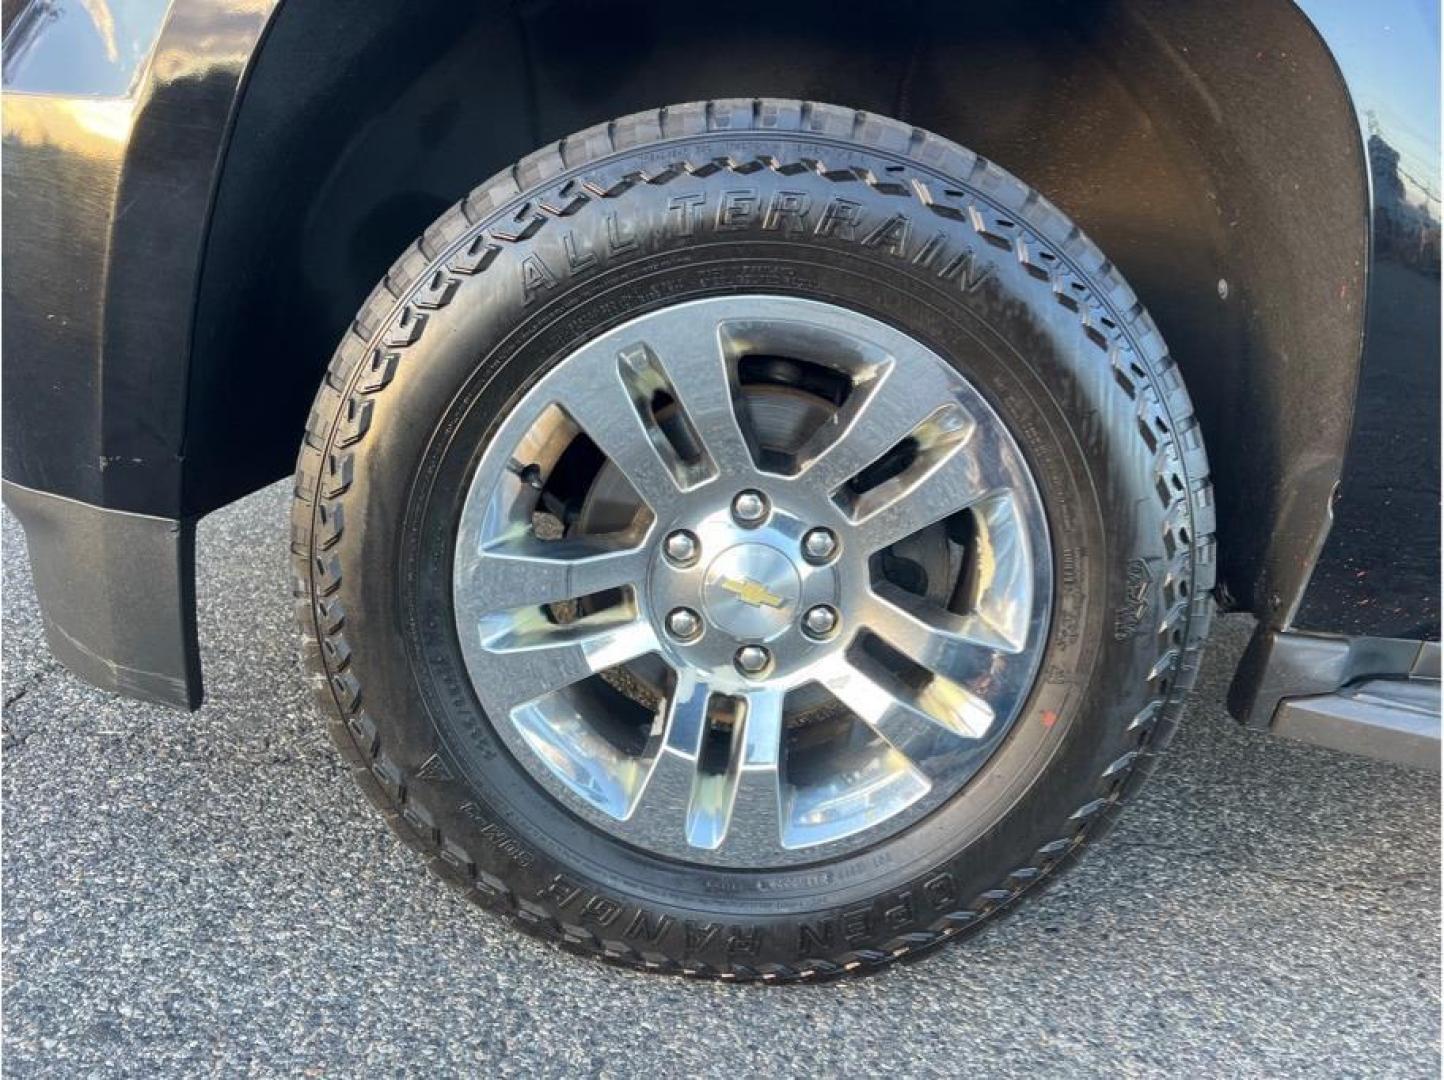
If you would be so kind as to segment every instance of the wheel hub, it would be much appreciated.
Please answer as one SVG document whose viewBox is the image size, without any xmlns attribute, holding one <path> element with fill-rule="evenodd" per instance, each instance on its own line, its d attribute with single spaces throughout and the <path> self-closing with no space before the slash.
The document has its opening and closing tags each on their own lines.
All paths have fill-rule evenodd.
<svg viewBox="0 0 1444 1080">
<path fill-rule="evenodd" d="M 787 556 L 767 544 L 749 542 L 736 545 L 726 550 L 709 564 L 703 586 L 704 609 L 711 625 L 741 641 L 750 640 L 767 641 L 785 631 L 797 612 L 801 586 L 798 570 Z"/>
<path fill-rule="evenodd" d="M 686 566 L 665 558 L 654 558 L 643 604 L 646 616 L 662 629 L 659 637 L 671 665 L 728 690 L 745 690 L 759 683 L 785 688 L 800 684 L 830 649 L 807 632 L 803 615 L 818 605 L 835 606 L 844 592 L 842 567 L 814 565 L 805 558 L 801 544 L 810 522 L 775 504 L 765 524 L 747 529 L 735 523 L 724 502 L 700 519 L 675 523 L 695 538 L 699 556 Z M 703 625 L 700 633 L 686 638 L 666 631 L 666 616 L 680 608 L 699 612 Z M 738 649 L 754 645 L 765 646 L 771 660 L 762 674 L 737 671 Z"/>
</svg>

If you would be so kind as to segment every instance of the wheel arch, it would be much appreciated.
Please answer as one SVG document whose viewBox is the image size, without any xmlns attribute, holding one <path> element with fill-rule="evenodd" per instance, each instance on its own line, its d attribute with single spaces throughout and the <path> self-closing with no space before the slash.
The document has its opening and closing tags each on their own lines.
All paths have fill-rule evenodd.
<svg viewBox="0 0 1444 1080">
<path fill-rule="evenodd" d="M 519 5 L 284 0 L 252 62 L 216 193 L 197 302 L 186 422 L 184 492 L 187 513 L 202 513 L 288 472 L 315 388 L 348 321 L 399 250 L 472 186 L 540 144 L 617 115 L 666 102 L 758 94 L 819 98 L 893 115 L 959 141 L 1039 187 L 1110 254 L 1159 323 L 1189 384 L 1210 453 L 1219 501 L 1221 578 L 1228 598 L 1272 621 L 1284 619 L 1306 583 L 1347 445 L 1360 348 L 1368 245 L 1368 178 L 1353 105 L 1326 45 L 1289 0 L 1238 1 L 1205 9 L 1147 1 L 1068 6 L 1039 1 L 957 17 L 955 6 L 918 1 L 871 19 L 865 7 L 799 3 L 734 11 L 724 23 L 683 5 L 562 2 Z"/>
</svg>

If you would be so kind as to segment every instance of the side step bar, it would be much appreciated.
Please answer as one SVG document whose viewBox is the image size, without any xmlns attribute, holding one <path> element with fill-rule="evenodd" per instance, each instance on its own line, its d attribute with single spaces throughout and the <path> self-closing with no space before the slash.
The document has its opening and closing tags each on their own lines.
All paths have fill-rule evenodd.
<svg viewBox="0 0 1444 1080">
<path fill-rule="evenodd" d="M 1229 711 L 1247 727 L 1270 731 L 1291 739 L 1436 772 L 1440 771 L 1441 745 L 1440 643 L 1396 639 L 1335 636 L 1266 629 L 1260 625 L 1247 648 L 1229 692 Z"/>
<path fill-rule="evenodd" d="M 1441 693 L 1439 681 L 1419 679 L 1374 679 L 1352 685 L 1332 694 L 1286 699 L 1280 703 L 1270 730 L 1282 737 L 1417 768 L 1440 770 L 1441 734 Z"/>
</svg>

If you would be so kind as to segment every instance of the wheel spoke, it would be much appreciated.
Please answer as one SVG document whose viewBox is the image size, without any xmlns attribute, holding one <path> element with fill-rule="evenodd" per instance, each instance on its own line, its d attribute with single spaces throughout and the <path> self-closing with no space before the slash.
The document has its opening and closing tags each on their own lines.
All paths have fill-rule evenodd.
<svg viewBox="0 0 1444 1080">
<path fill-rule="evenodd" d="M 732 365 L 722 350 L 716 322 L 712 320 L 699 320 L 680 312 L 649 327 L 642 340 L 656 358 L 675 396 L 701 441 L 715 468 L 724 476 L 742 476 L 756 468 L 747 435 L 741 426 L 735 401 L 736 389 Z"/>
<path fill-rule="evenodd" d="M 802 848 L 841 839 L 862 831 L 900 812 L 925 795 L 932 788 L 929 779 L 905 755 L 885 741 L 878 740 L 863 758 L 838 767 L 827 777 L 803 787 L 789 787 L 784 800 L 783 846 L 787 848 Z"/>
<path fill-rule="evenodd" d="M 658 517 L 666 517 L 679 496 L 680 483 L 669 462 L 664 459 L 665 447 L 659 447 L 641 420 L 629 389 L 623 381 L 614 358 L 610 364 L 596 363 L 597 377 L 564 383 L 559 394 L 559 403 L 603 453 L 625 476 L 631 485 Z"/>
<path fill-rule="evenodd" d="M 746 694 L 739 745 L 735 745 L 726 773 L 701 778 L 695 791 L 689 819 L 689 837 L 695 847 L 715 847 L 725 844 L 733 858 L 754 857 L 764 866 L 781 845 L 780 815 L 781 811 L 780 764 L 784 693 L 774 690 L 759 690 Z"/>
<path fill-rule="evenodd" d="M 832 493 L 878 460 L 920 426 L 950 394 L 942 372 L 929 368 L 920 374 L 913 371 L 904 372 L 895 360 L 873 366 L 868 379 L 857 384 L 845 405 L 801 453 L 800 481 Z"/>
<path fill-rule="evenodd" d="M 857 525 L 857 537 L 863 551 L 874 552 L 897 542 L 993 494 L 1007 489 L 1011 481 L 981 439 L 967 439 L 950 445 L 938 458 L 888 481 L 864 495 L 859 504 L 862 513 Z"/>
<path fill-rule="evenodd" d="M 861 619 L 869 629 L 900 653 L 922 667 L 956 680 L 966 679 L 988 668 L 998 653 L 1012 654 L 1021 650 L 1003 638 L 984 620 L 974 615 L 957 615 L 940 608 L 890 583 L 874 586 L 872 598 L 862 607 Z"/>
<path fill-rule="evenodd" d="M 1028 534 L 1018 512 L 1017 499 L 1010 493 L 1003 497 L 989 500 L 976 506 L 975 533 L 979 571 L 973 581 L 974 590 L 966 633 L 972 639 L 1011 653 L 1023 652 L 1032 631 L 1034 590 L 1037 571 Z"/>
<path fill-rule="evenodd" d="M 703 735 L 706 729 L 710 689 L 706 683 L 684 674 L 680 676 L 668 702 L 661 735 L 650 771 L 626 821 L 624 833 L 631 841 L 646 846 L 706 845 L 693 843 L 691 810 L 698 781 L 698 767 Z"/>
<path fill-rule="evenodd" d="M 835 697 L 889 744 L 930 777 L 943 776 L 954 754 L 967 749 L 970 740 L 982 735 L 991 721 L 991 713 L 962 711 L 953 723 L 941 718 L 930 709 L 924 708 L 902 684 L 875 661 L 865 656 L 851 659 L 839 656 L 825 668 L 819 680 Z M 986 711 L 986 703 L 976 702 Z"/>
<path fill-rule="evenodd" d="M 630 811 L 647 780 L 649 758 L 625 753 L 610 742 L 562 695 L 552 694 L 517 707 L 511 714 L 512 722 L 531 750 L 559 781 L 588 803 L 612 818 L 621 819 Z"/>
<path fill-rule="evenodd" d="M 555 692 L 599 672 L 655 651 L 659 646 L 650 623 L 636 615 L 629 605 L 621 605 L 568 624 L 550 623 L 540 609 L 528 609 L 486 617 L 477 626 L 475 643 L 462 642 L 469 658 L 476 663 L 494 700 L 509 708 Z"/>
<path fill-rule="evenodd" d="M 477 616 L 502 610 L 572 600 L 625 586 L 641 580 L 647 569 L 648 552 L 631 538 L 600 537 L 543 541 L 530 538 L 495 543 L 477 552 L 462 571 L 464 577 L 458 588 L 467 595 L 470 608 Z"/>
</svg>

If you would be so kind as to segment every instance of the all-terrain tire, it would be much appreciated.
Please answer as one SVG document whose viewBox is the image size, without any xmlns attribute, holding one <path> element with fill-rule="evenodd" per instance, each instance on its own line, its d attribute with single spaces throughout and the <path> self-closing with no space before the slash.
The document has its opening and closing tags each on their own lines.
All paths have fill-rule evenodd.
<svg viewBox="0 0 1444 1080">
<path fill-rule="evenodd" d="M 330 362 L 299 451 L 293 512 L 294 593 L 306 664 L 335 742 L 367 796 L 440 876 L 526 931 L 578 952 L 638 968 L 740 980 L 813 980 L 873 970 L 965 934 L 1073 861 L 1104 829 L 1168 741 L 1198 667 L 1214 586 L 1214 517 L 1206 458 L 1188 395 L 1154 323 L 1115 267 L 1054 205 L 1002 169 L 945 139 L 889 118 L 809 101 L 745 99 L 691 103 L 628 116 L 572 135 L 503 170 L 445 213 L 400 257 L 364 304 Z M 449 607 L 452 530 L 470 466 L 505 407 L 568 349 L 637 313 L 694 297 L 752 292 L 823 297 L 895 324 L 948 355 L 950 340 L 984 341 L 993 366 L 973 373 L 1029 456 L 1048 510 L 1056 591 L 1042 671 L 1013 733 L 974 783 L 1006 788 L 977 828 L 940 839 L 920 826 L 852 860 L 757 873 L 657 866 L 555 807 L 519 771 L 467 683 Z"/>
</svg>

